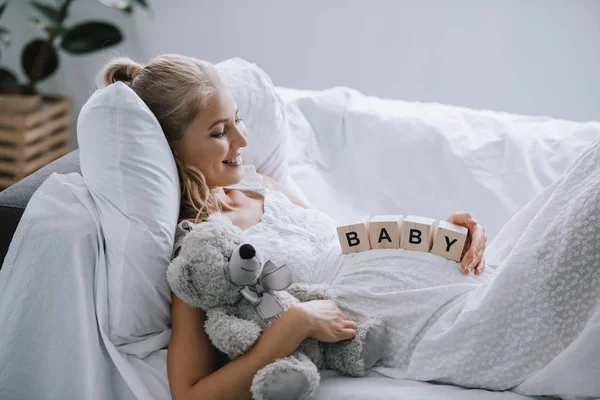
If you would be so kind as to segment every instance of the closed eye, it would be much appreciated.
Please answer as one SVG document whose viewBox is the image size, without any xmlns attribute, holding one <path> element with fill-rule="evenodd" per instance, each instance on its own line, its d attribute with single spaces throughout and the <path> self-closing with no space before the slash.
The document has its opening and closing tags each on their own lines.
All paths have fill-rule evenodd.
<svg viewBox="0 0 600 400">
<path fill-rule="evenodd" d="M 211 137 L 218 138 L 220 138 L 227 134 L 228 131 L 226 127 L 222 131 L 215 134 L 211 135 Z M 243 121 L 241 120 L 243 119 L 239 118 L 235 120 L 236 125 Z"/>
</svg>

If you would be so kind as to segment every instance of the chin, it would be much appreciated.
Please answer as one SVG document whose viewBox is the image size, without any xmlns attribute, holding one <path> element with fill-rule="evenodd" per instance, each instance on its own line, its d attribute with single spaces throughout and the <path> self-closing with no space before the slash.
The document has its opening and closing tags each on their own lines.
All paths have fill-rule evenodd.
<svg viewBox="0 0 600 400">
<path fill-rule="evenodd" d="M 233 185 L 238 183 L 243 179 L 244 175 L 242 166 L 236 168 L 236 170 L 232 171 L 227 171 L 224 175 L 222 180 L 220 180 L 224 183 L 218 186 L 224 187 Z"/>
</svg>

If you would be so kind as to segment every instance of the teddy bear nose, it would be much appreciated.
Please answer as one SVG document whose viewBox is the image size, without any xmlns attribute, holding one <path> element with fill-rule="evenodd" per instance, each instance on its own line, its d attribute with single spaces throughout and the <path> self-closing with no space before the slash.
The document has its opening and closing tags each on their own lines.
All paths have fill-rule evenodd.
<svg viewBox="0 0 600 400">
<path fill-rule="evenodd" d="M 251 259 L 255 256 L 256 252 L 255 248 L 252 245 L 248 244 L 244 244 L 240 247 L 239 252 L 239 254 L 242 259 L 247 260 Z"/>
</svg>

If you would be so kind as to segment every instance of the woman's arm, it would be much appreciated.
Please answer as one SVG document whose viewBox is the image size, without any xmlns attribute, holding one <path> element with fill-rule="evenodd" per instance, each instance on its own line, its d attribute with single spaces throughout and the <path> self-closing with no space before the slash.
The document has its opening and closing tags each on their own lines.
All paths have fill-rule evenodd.
<svg viewBox="0 0 600 400">
<path fill-rule="evenodd" d="M 309 208 L 308 206 L 294 196 L 286 189 L 273 179 L 266 175 L 260 174 L 264 179 L 266 186 L 272 189 L 280 191 L 288 197 L 292 203 L 304 208 Z"/>
<path fill-rule="evenodd" d="M 255 344 L 249 351 L 217 370 L 217 351 L 212 345 L 204 329 L 206 315 L 204 311 L 189 306 L 172 293 L 172 331 L 167 356 L 168 379 L 173 400 L 212 399 L 251 399 L 250 387 L 253 378 L 258 370 L 277 359 L 291 355 L 309 334 L 308 327 L 298 315 L 300 310 L 293 307 L 288 309 L 268 328 L 264 331 Z"/>
</svg>

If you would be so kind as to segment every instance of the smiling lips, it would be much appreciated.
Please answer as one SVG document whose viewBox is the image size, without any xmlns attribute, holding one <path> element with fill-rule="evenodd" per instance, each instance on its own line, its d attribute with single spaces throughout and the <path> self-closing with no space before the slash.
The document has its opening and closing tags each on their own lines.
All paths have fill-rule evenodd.
<svg viewBox="0 0 600 400">
<path fill-rule="evenodd" d="M 229 160 L 225 160 L 222 162 L 226 164 L 227 165 L 232 165 L 230 166 L 239 165 L 242 163 L 242 159 L 241 155 L 238 155 L 233 158 Z"/>
</svg>

